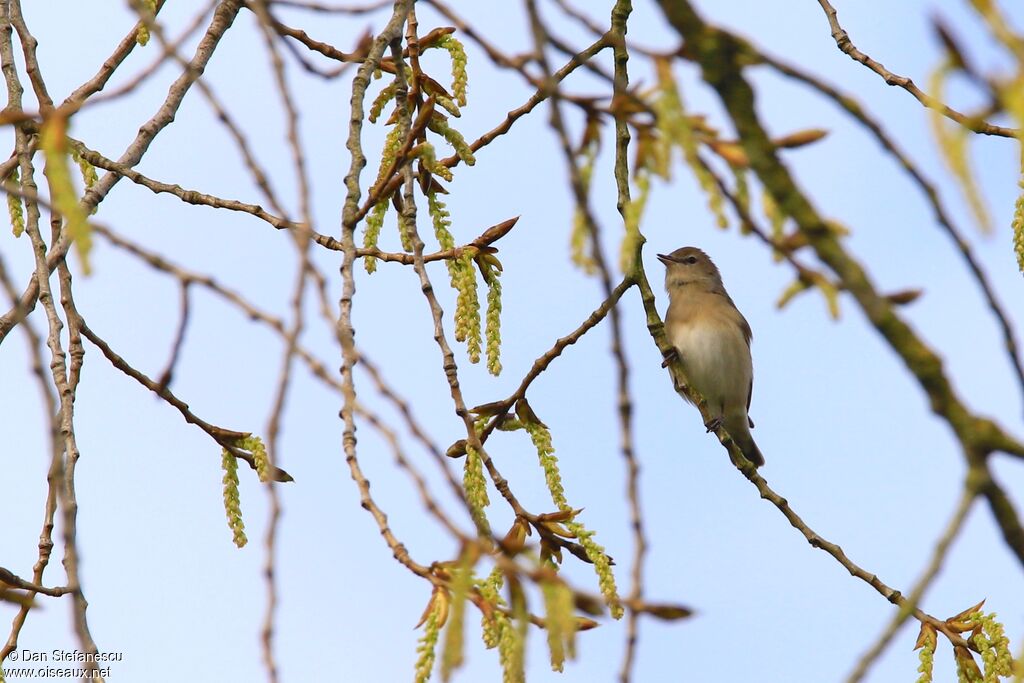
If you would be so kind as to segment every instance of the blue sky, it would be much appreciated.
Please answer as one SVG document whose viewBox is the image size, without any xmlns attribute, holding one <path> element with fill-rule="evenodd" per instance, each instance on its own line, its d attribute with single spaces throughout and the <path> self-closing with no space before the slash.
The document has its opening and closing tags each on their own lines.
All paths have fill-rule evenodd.
<svg viewBox="0 0 1024 683">
<path fill-rule="evenodd" d="M 645 266 L 665 310 L 657 252 L 695 244 L 710 253 L 754 332 L 754 435 L 769 462 L 762 473 L 811 526 L 893 587 L 909 590 L 955 505 L 966 468 L 949 428 L 931 414 L 921 389 L 846 296 L 835 323 L 818 293 L 802 294 L 781 312 L 774 304 L 793 276 L 755 240 L 716 228 L 694 179 L 677 164 L 671 185 L 657 180 L 643 224 Z M 893 612 L 888 602 L 802 538 L 732 467 L 717 441 L 704 433 L 698 413 L 678 399 L 645 327 L 639 297 L 632 290 L 621 301 L 648 538 L 645 590 L 650 599 L 691 604 L 699 616 L 673 624 L 643 620 L 635 680 L 841 680 Z M 77 404 L 79 539 L 91 628 L 100 650 L 124 653 L 110 680 L 250 681 L 262 678 L 258 640 L 265 599 L 261 573 L 267 502 L 259 483 L 242 468 L 242 504 L 251 545 L 238 551 L 223 520 L 219 448 L 166 405 L 112 367 L 89 345 Z M 419 616 L 430 587 L 395 562 L 359 501 L 341 452 L 340 400 L 298 367 L 277 459 L 297 480 L 279 488 L 285 513 L 279 531 L 277 654 L 283 680 L 402 681 L 412 677 Z M 821 126 L 827 139 L 783 156 L 819 209 L 852 229 L 847 243 L 884 292 L 921 286 L 925 295 L 901 313 L 943 359 L 965 403 L 1024 437 L 1024 406 L 983 299 L 920 194 L 866 133 L 808 90 L 760 68 L 752 71 L 761 113 L 773 135 Z M 560 153 L 543 106 L 457 171 L 448 202 L 459 243 L 514 215 L 521 221 L 499 244 L 504 271 L 503 374 L 495 379 L 456 349 L 466 399 L 471 406 L 509 396 L 535 359 L 601 303 L 600 286 L 568 265 L 572 202 Z M 707 16 L 859 96 L 940 188 L 1023 336 L 1020 275 L 1013 260 L 1008 227 L 1019 176 L 1016 146 L 1004 139 L 973 138 L 972 159 L 997 227 L 991 237 L 980 236 L 934 149 L 925 109 L 838 51 L 815 2 L 701 4 Z M 627 593 L 631 548 L 607 325 L 602 324 L 558 359 L 530 389 L 530 403 L 552 430 L 568 497 L 614 558 L 620 589 Z M 122 180 L 101 207 L 96 219 L 193 270 L 209 273 L 267 309 L 286 316 L 296 265 L 288 236 L 249 216 L 190 206 Z M 209 294 L 195 291 L 192 323 L 172 388 L 202 417 L 224 427 L 263 433 L 280 364 L 280 340 Z M 354 320 L 360 346 L 383 370 L 442 448 L 464 434 L 450 403 L 426 305 L 411 268 L 385 263 L 370 277 L 358 268 Z M 0 565 L 30 576 L 42 515 L 48 447 L 22 335 L 15 332 L 0 353 L 0 406 L 5 436 Z M 177 320 L 178 286 L 98 239 L 92 276 L 76 278 L 78 306 L 92 328 L 135 366 L 156 377 L 166 361 Z M 941 13 L 985 68 L 1002 64 L 964 3 L 907 2 L 837 4 L 840 19 L 860 49 L 922 85 L 941 57 L 928 18 Z M 243 11 L 204 76 L 248 133 L 290 212 L 298 209 L 280 108 L 254 18 Z M 1007 552 L 983 502 L 974 508 L 923 608 L 941 618 L 981 600 L 1001 616 L 1016 648 L 1024 635 L 1020 564 Z M 234 147 L 197 93 L 192 93 L 138 168 L 157 179 L 244 201 L 260 201 Z M 57 13 L 25 3 L 50 91 L 57 100 L 90 76 L 132 24 L 129 13 L 64 2 Z M 291 67 L 313 182 L 313 213 L 319 232 L 339 233 L 350 82 L 313 80 Z M 420 563 L 452 558 L 458 548 L 428 516 L 382 440 L 361 425 L 359 459 L 396 534 Z M 161 101 L 176 71 L 166 66 L 137 94 L 76 115 L 70 132 L 109 157 L 117 157 Z M 621 660 L 625 624 L 608 621 L 578 638 L 579 659 L 559 675 L 549 671 L 542 632 L 530 633 L 529 681 L 613 681 Z M 531 93 L 514 73 L 497 71 L 469 40 L 469 104 L 457 126 L 470 138 L 490 129 Z M 499 434 L 487 449 L 530 511 L 551 508 L 535 453 L 522 433 Z M 454 7 L 510 54 L 531 49 L 525 16 L 518 3 L 453 3 Z M 45 599 L 21 632 L 20 649 L 74 648 L 69 601 Z M 620 236 L 607 131 L 591 194 L 610 252 L 616 255 Z M 349 19 L 282 11 L 289 22 L 344 48 L 382 15 Z M 916 629 L 907 626 L 869 680 L 914 680 Z M 720 105 L 689 65 L 676 68 L 689 107 L 728 131 Z M 646 46 L 674 45 L 654 2 L 638 1 L 628 35 Z M 455 680 L 496 680 L 499 665 L 470 628 L 468 663 Z M 32 262 L 28 242 L 5 233 L 0 249 L 17 282 L 26 283 Z M 341 357 L 313 306 L 305 340 L 333 370 Z M 465 527 L 427 454 L 403 431 L 403 444 Z M 1010 493 L 1024 491 L 1024 465 L 997 455 L 993 469 Z M 548 3 L 541 4 L 555 31 L 582 46 L 590 39 Z M 397 427 L 397 417 L 358 373 L 359 397 Z M 449 318 L 455 302 L 442 266 L 429 270 Z M 603 94 L 604 85 L 580 72 L 566 82 L 571 92 Z M 132 54 L 118 83 L 151 62 L 156 44 Z M 592 571 L 568 560 L 564 571 L 579 585 L 597 590 Z M 193 8 L 170 2 L 160 17 L 180 30 Z M 338 300 L 337 253 L 316 253 Z M 935 681 L 954 680 L 951 652 L 940 644 Z M 513 519 L 492 489 L 492 526 L 505 529 Z M 632 82 L 653 84 L 653 71 L 636 59 Z M 367 150 L 380 149 L 382 128 L 366 129 Z M 977 95 L 954 86 L 956 104 L 968 108 Z M 423 6 L 421 30 L 446 23 Z M 44 583 L 62 584 L 62 569 L 55 558 Z M 389 219 L 381 246 L 400 248 Z M 426 67 L 447 81 L 447 63 L 437 58 Z M 588 2 L 602 23 L 609 8 Z M 14 613 L 0 606 L 0 624 Z"/>
</svg>

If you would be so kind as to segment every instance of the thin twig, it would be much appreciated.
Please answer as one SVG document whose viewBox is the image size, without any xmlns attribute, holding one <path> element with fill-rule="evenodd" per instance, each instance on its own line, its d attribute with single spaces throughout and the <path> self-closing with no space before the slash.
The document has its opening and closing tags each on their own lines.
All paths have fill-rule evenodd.
<svg viewBox="0 0 1024 683">
<path fill-rule="evenodd" d="M 846 30 L 840 26 L 835 8 L 826 0 L 818 0 L 828 20 L 833 38 L 841 51 L 882 77 L 889 86 L 899 86 L 911 94 L 924 106 L 935 110 L 973 132 L 989 135 L 1016 138 L 1020 132 L 1016 129 L 994 125 L 975 117 L 965 115 L 951 108 L 918 88 L 910 78 L 895 74 L 887 69 L 880 63 L 859 50 L 853 43 Z"/>
<path fill-rule="evenodd" d="M 952 542 L 956 539 L 978 493 L 968 480 L 956 508 L 943 533 L 934 547 L 930 561 L 912 589 L 903 606 L 895 614 L 872 646 L 867 649 L 848 678 L 846 683 L 858 683 L 864 679 L 869 669 L 878 659 L 892 642 L 896 634 L 904 623 L 910 618 L 913 609 L 919 605 L 926 591 L 938 575 Z"/>
<path fill-rule="evenodd" d="M 342 357 L 343 406 L 341 412 L 344 427 L 343 436 L 343 448 L 350 473 L 358 488 L 362 505 L 373 517 L 395 559 L 421 577 L 430 578 L 430 569 L 413 561 L 406 548 L 394 535 L 389 526 L 386 515 L 371 497 L 369 483 L 362 471 L 357 458 L 355 415 L 357 400 L 353 371 L 359 355 L 355 345 L 352 312 L 355 284 L 354 276 L 355 246 L 354 235 L 361 191 L 359 177 L 367 162 L 360 142 L 365 113 L 364 104 L 366 91 L 372 74 L 388 45 L 401 36 L 401 31 L 412 5 L 412 0 L 396 0 L 391 18 L 372 44 L 366 58 L 353 79 L 349 133 L 346 146 L 351 156 L 350 168 L 344 180 L 347 192 L 342 214 L 342 245 L 345 256 L 341 269 L 343 290 L 339 305 L 340 311 L 336 331 L 341 345 Z"/>
<path fill-rule="evenodd" d="M 218 6 L 207 30 L 197 47 L 188 69 L 172 84 L 165 99 L 153 116 L 139 128 L 138 133 L 117 162 L 130 167 L 138 164 L 157 135 L 172 122 L 185 96 L 209 62 L 219 42 L 231 25 L 240 8 L 241 0 L 223 0 Z M 15 311 L 30 312 L 35 306 L 39 291 L 39 285 L 34 278 L 28 284 L 15 307 L 0 317 L 0 343 L 7 336 L 16 319 Z M 121 178 L 120 174 L 109 173 L 87 190 L 80 204 L 87 215 L 93 211 Z M 72 239 L 65 233 L 56 244 L 52 245 L 47 256 L 47 268 L 52 272 L 71 246 Z M 94 86 L 104 82 L 113 70 L 103 70 L 85 90 L 89 91 Z"/>
<path fill-rule="evenodd" d="M 53 533 L 62 466 L 61 458 L 51 457 L 47 475 L 47 493 L 44 505 L 44 517 L 38 544 L 38 554 L 32 570 L 32 584 L 42 585 L 43 574 L 49 563 L 53 547 Z M 42 399 L 44 416 L 47 421 L 51 443 L 55 443 L 59 432 L 57 400 L 54 389 L 47 376 L 42 350 L 42 339 L 28 319 L 21 319 L 19 324 L 26 336 L 31 360 L 32 374 L 36 377 Z M 21 631 L 31 608 L 34 592 L 30 591 L 14 618 L 7 641 L 0 650 L 0 662 L 5 661 L 8 655 L 16 649 Z M 18 295 L 8 275 L 2 258 L 0 258 L 0 281 L 12 305 L 17 307 Z M 0 18 L 0 36 L 7 29 Z"/>
</svg>

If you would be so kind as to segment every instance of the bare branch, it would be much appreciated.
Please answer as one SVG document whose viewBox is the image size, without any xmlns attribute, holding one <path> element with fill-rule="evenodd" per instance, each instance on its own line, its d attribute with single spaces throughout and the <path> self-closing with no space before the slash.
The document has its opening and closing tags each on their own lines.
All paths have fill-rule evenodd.
<svg viewBox="0 0 1024 683">
<path fill-rule="evenodd" d="M 826 0 L 818 0 L 828 19 L 832 36 L 841 51 L 882 77 L 887 85 L 900 87 L 907 91 L 926 107 L 937 110 L 950 119 L 976 133 L 1014 138 L 1018 137 L 1019 131 L 1015 129 L 994 125 L 974 117 L 962 114 L 920 90 L 909 77 L 896 75 L 881 64 L 856 48 L 845 29 L 840 26 L 835 8 Z"/>
</svg>

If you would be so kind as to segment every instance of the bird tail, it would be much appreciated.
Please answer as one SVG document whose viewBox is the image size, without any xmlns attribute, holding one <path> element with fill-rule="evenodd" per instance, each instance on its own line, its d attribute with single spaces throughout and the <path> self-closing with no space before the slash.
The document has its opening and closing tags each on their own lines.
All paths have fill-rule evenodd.
<svg viewBox="0 0 1024 683">
<path fill-rule="evenodd" d="M 745 456 L 756 468 L 765 465 L 765 460 L 762 454 L 749 431 L 748 420 L 744 413 L 742 419 L 730 420 L 725 426 L 730 436 Z"/>
</svg>

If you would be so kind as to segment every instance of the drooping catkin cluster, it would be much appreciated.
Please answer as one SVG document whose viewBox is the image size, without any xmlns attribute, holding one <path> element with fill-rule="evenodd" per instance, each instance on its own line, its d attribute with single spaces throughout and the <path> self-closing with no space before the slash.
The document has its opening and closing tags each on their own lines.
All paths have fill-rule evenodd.
<svg viewBox="0 0 1024 683">
<path fill-rule="evenodd" d="M 1001 679 L 1013 676 L 1015 663 L 1009 649 L 1009 641 L 1004 632 L 1004 627 L 997 619 L 996 613 L 986 613 L 982 610 L 985 600 L 946 620 L 944 625 L 946 629 L 962 635 L 981 658 L 981 667 L 977 663 L 971 650 L 962 645 L 954 644 L 953 649 L 958 683 L 998 683 Z M 933 624 L 926 621 L 922 622 L 915 648 L 920 650 L 917 683 L 933 683 L 934 656 L 938 641 L 938 630 Z"/>
<path fill-rule="evenodd" d="M 946 53 L 929 78 L 929 116 L 935 138 L 942 156 L 982 231 L 989 232 L 991 225 L 990 214 L 970 164 L 969 144 L 974 132 L 994 132 L 985 118 L 1006 113 L 1019 130 L 1024 128 L 1024 48 L 1024 39 L 1004 14 L 1000 4 L 989 0 L 972 0 L 969 4 L 992 37 L 994 47 L 1003 48 L 1009 67 L 994 75 L 981 73 L 958 42 L 956 34 L 947 27 L 936 25 Z M 952 77 L 965 76 L 967 80 L 988 90 L 989 104 L 976 113 L 951 121 L 947 120 L 948 110 L 945 106 L 945 87 Z M 1021 193 L 1016 200 L 1011 224 L 1013 249 L 1020 269 L 1024 274 L 1024 156 L 1021 160 Z M 1019 131 L 1012 137 L 1020 137 Z"/>
<path fill-rule="evenodd" d="M 485 579 L 476 579 L 473 567 L 479 555 L 468 546 L 456 561 L 435 563 L 432 568 L 436 582 L 417 628 L 424 627 L 424 632 L 419 641 L 415 675 L 417 683 L 429 680 L 436 658 L 436 652 L 441 630 L 445 629 L 440 668 L 442 680 L 447 682 L 464 661 L 465 609 L 471 601 L 480 608 L 482 637 L 487 649 L 497 649 L 504 681 L 508 683 L 525 683 L 525 650 L 526 630 L 529 620 L 524 593 L 517 579 L 513 578 L 508 581 L 510 600 L 506 601 L 500 594 L 507 581 L 504 571 L 496 565 Z M 573 607 L 572 594 L 568 591 L 569 624 L 564 619 L 555 626 L 560 639 L 562 653 L 572 652 L 571 635 L 577 628 L 577 622 L 571 613 Z M 565 611 L 566 601 L 564 593 L 556 596 L 555 618 Z"/>
<path fill-rule="evenodd" d="M 457 341 L 465 342 L 469 359 L 473 363 L 479 362 L 481 349 L 481 326 L 480 305 L 477 288 L 476 272 L 473 263 L 472 257 L 464 252 L 452 261 L 458 265 L 452 274 L 452 283 L 458 292 L 455 314 L 455 337 Z"/>
<path fill-rule="evenodd" d="M 421 95 L 412 94 L 410 100 L 416 108 L 415 121 L 409 133 L 416 139 L 403 139 L 403 130 L 394 112 L 387 121 L 391 128 L 386 136 L 374 190 L 381 193 L 367 214 L 363 237 L 363 248 L 372 252 L 377 249 L 391 198 L 388 184 L 403 164 L 418 164 L 419 190 L 427 197 L 429 212 L 441 250 L 456 252 L 445 259 L 451 285 L 457 294 L 454 316 L 454 337 L 465 344 L 471 363 L 479 363 L 485 337 L 481 329 L 481 305 L 475 269 L 479 267 L 487 285 L 486 342 L 487 366 L 492 375 L 500 373 L 500 331 L 501 287 L 498 279 L 501 268 L 492 248 L 472 246 L 457 250 L 451 231 L 450 214 L 437 195 L 445 191 L 439 180 L 453 181 L 451 168 L 438 159 L 436 147 L 428 140 L 427 131 L 438 135 L 451 145 L 459 159 L 468 165 L 476 163 L 473 152 L 461 133 L 452 126 L 442 109 L 455 118 L 462 116 L 459 107 L 467 104 L 468 75 L 465 48 L 452 34 L 455 29 L 443 28 L 432 31 L 420 40 L 420 50 L 439 49 L 446 51 L 451 59 L 451 94 L 436 81 L 418 70 L 418 65 L 414 62 L 408 77 L 419 86 Z M 369 120 L 374 123 L 381 118 L 387 105 L 398 95 L 398 79 L 381 88 L 369 109 Z M 406 224 L 406 214 L 400 211 L 397 220 L 402 246 L 407 253 L 413 251 L 414 226 Z M 364 267 L 369 274 L 375 272 L 378 259 L 371 253 L 364 255 Z M 376 76 L 381 77 L 385 69 L 383 63 Z M 393 63 L 387 70 L 394 73 Z"/>
<path fill-rule="evenodd" d="M 363 237 L 363 249 L 378 249 L 379 239 L 390 201 L 385 197 L 381 197 L 368 213 L 365 222 Z M 376 184 L 382 183 L 386 173 L 392 166 L 401 148 L 401 132 L 399 126 L 395 125 L 388 132 L 383 146 L 381 163 L 376 180 Z M 371 255 L 364 258 L 364 267 L 367 273 L 376 272 L 377 258 Z M 405 235 L 401 230 L 403 249 L 406 245 Z M 394 98 L 394 88 L 392 87 L 388 99 Z M 388 87 L 381 94 L 382 96 L 388 92 Z M 371 107 L 371 121 L 375 119 L 372 115 Z M 411 251 L 411 248 L 405 250 Z"/>
<path fill-rule="evenodd" d="M 246 545 L 247 541 L 240 503 L 239 481 L 237 457 L 229 448 L 222 448 L 222 468 L 224 473 L 222 479 L 224 504 L 229 527 L 231 529 L 235 545 L 240 548 Z M 252 463 L 261 482 L 266 483 L 273 479 L 270 460 L 264 443 L 260 437 L 249 434 L 234 441 L 233 448 L 246 451 L 252 456 Z"/>
<path fill-rule="evenodd" d="M 575 644 L 576 622 L 573 612 L 574 608 L 574 599 L 572 591 L 563 581 L 553 578 L 540 583 L 545 606 L 547 642 L 549 647 L 551 666 L 554 671 L 563 672 L 565 658 L 575 659 Z"/>
<path fill-rule="evenodd" d="M 446 259 L 446 265 L 449 273 L 451 285 L 457 292 L 455 312 L 455 325 L 454 334 L 457 341 L 466 343 L 470 362 L 479 363 L 482 339 L 481 332 L 480 304 L 477 289 L 476 271 L 470 250 L 466 249 L 455 258 Z M 443 250 L 455 249 L 455 241 L 450 229 L 451 223 L 450 216 L 445 204 L 438 199 L 434 192 L 428 195 L 428 210 L 431 216 L 436 237 Z"/>
<path fill-rule="evenodd" d="M 238 548 L 244 547 L 247 543 L 240 505 L 239 482 L 237 468 L 237 460 L 234 454 L 225 447 L 222 451 L 222 467 L 224 474 L 222 479 L 225 510 L 229 526 L 232 532 L 233 541 Z"/>
<path fill-rule="evenodd" d="M 445 632 L 445 640 L 442 652 L 441 667 L 442 680 L 446 682 L 450 680 L 452 673 L 464 662 L 464 636 L 465 614 L 468 595 L 473 586 L 473 567 L 469 553 L 464 552 L 458 563 L 452 568 L 450 584 L 452 593 L 452 603 L 448 626 Z"/>
<path fill-rule="evenodd" d="M 959 185 L 980 229 L 986 232 L 991 231 L 991 219 L 970 166 L 967 144 L 971 131 L 960 125 L 949 122 L 941 112 L 934 108 L 929 108 L 929 117 L 938 147 L 948 168 L 957 180 Z M 929 81 L 929 87 L 933 96 L 940 100 L 944 97 L 945 87 L 948 77 L 953 72 L 953 66 L 948 60 L 934 71 Z"/>
<path fill-rule="evenodd" d="M 915 683 L 932 683 L 933 678 L 934 658 L 935 650 L 937 642 L 933 637 L 931 640 L 920 647 L 919 654 L 919 665 L 917 671 L 921 674 Z"/>
<path fill-rule="evenodd" d="M 435 587 L 431 600 L 428 604 L 427 610 L 421 623 L 425 628 L 417 646 L 418 657 L 415 666 L 415 683 L 425 683 L 430 679 L 435 659 L 436 647 L 441 629 L 446 622 L 450 603 L 450 597 L 446 589 Z"/>
<path fill-rule="evenodd" d="M 529 618 L 526 602 L 526 597 L 521 585 L 515 577 L 511 577 L 508 581 L 509 599 L 511 610 L 511 618 L 507 617 L 501 620 L 501 633 L 498 646 L 503 675 L 503 683 L 525 683 L 525 648 L 529 623 Z"/>
<path fill-rule="evenodd" d="M 570 239 L 570 254 L 572 262 L 586 274 L 591 275 L 597 272 L 597 261 L 594 255 L 594 236 L 591 232 L 583 207 L 578 204 L 574 209 Z M 585 195 L 589 193 L 590 186 L 598 152 L 600 148 L 600 137 L 597 133 L 585 137 L 580 150 L 577 154 L 581 161 L 579 168 L 581 184 Z M 588 125 L 588 132 L 592 129 Z"/>
<path fill-rule="evenodd" d="M 488 648 L 497 648 L 505 682 L 520 683 L 524 682 L 524 655 L 528 624 L 532 621 L 546 630 L 552 670 L 562 671 L 566 659 L 575 658 L 575 632 L 595 627 L 596 622 L 575 614 L 576 594 L 558 573 L 565 549 L 578 558 L 593 564 L 598 575 L 598 582 L 615 618 L 620 618 L 623 612 L 611 569 L 611 560 L 594 538 L 594 533 L 575 520 L 581 511 L 571 507 L 566 498 L 549 430 L 534 412 L 525 398 L 515 401 L 515 415 L 508 414 L 508 404 L 500 401 L 475 407 L 470 411 L 476 416 L 474 428 L 480 436 L 491 419 L 498 420 L 497 428 L 503 432 L 526 431 L 537 451 L 548 489 L 557 511 L 534 515 L 525 512 L 517 515 L 510 530 L 499 543 L 494 568 L 484 580 L 473 578 L 473 570 L 482 546 L 466 545 L 458 561 L 434 563 L 430 568 L 435 577 L 445 582 L 452 615 L 442 657 L 442 676 L 446 679 L 462 663 L 463 619 L 460 612 L 463 594 L 481 610 L 482 640 Z M 446 450 L 449 457 L 465 457 L 463 486 L 472 516 L 486 536 L 492 534 L 483 509 L 488 505 L 485 472 L 479 451 L 462 438 Z M 524 560 L 534 566 L 536 574 L 529 573 L 543 600 L 544 617 L 541 621 L 531 613 L 521 571 L 513 562 Z M 527 536 L 533 536 L 535 529 L 540 535 L 540 554 L 526 545 Z M 423 618 L 425 622 L 435 601 L 440 599 L 435 589 Z M 467 559 L 467 549 L 473 549 L 472 559 Z"/>
<path fill-rule="evenodd" d="M 996 619 L 997 615 L 995 612 L 986 614 L 980 610 L 970 617 L 969 622 L 980 628 L 980 632 L 976 629 L 969 641 L 978 648 L 983 664 L 983 683 L 997 683 L 999 678 L 1013 676 L 1013 658 L 1009 650 L 1009 640 L 1005 634 L 1003 625 Z"/>
<path fill-rule="evenodd" d="M 571 509 L 566 499 L 558 465 L 558 458 L 554 454 L 554 449 L 550 432 L 547 427 L 538 422 L 524 422 L 524 428 L 529 435 L 537 452 L 539 461 L 545 476 L 545 481 L 552 500 L 559 510 Z"/>
<path fill-rule="evenodd" d="M 811 289 L 817 289 L 824 295 L 830 317 L 834 320 L 838 320 L 840 316 L 839 303 L 839 292 L 835 285 L 826 277 L 816 272 L 809 271 L 806 275 L 797 277 L 782 293 L 776 303 L 777 309 L 782 309 L 797 295 Z"/>
<path fill-rule="evenodd" d="M 653 107 L 656 114 L 658 131 L 664 143 L 677 146 L 681 149 L 684 160 L 694 174 L 701 188 L 707 196 L 709 209 L 716 218 L 717 225 L 721 228 L 728 227 L 728 219 L 724 210 L 724 198 L 720 189 L 709 171 L 698 158 L 698 140 L 689 116 L 686 111 L 671 69 L 671 62 L 666 59 L 655 59 L 658 82 L 658 92 L 653 102 Z"/>
<path fill-rule="evenodd" d="M 502 587 L 504 583 L 504 575 L 499 567 L 495 567 L 488 576 L 477 584 L 481 596 L 486 604 L 492 605 L 496 608 L 506 604 L 500 593 Z M 487 648 L 491 649 L 497 646 L 501 637 L 500 627 L 494 615 L 504 613 L 484 610 L 481 616 L 481 625 L 483 641 Z"/>
<path fill-rule="evenodd" d="M 452 78 L 452 93 L 460 106 L 467 106 L 467 88 L 468 84 L 467 59 L 464 47 L 461 42 L 456 39 L 451 35 L 446 35 L 436 43 L 437 47 L 448 51 L 452 62 L 451 70 Z"/>
<path fill-rule="evenodd" d="M 528 433 L 537 451 L 539 460 L 545 475 L 545 479 L 552 501 L 561 513 L 565 513 L 564 524 L 570 537 L 574 537 L 583 548 L 588 559 L 593 565 L 598 578 L 599 587 L 614 618 L 621 618 L 623 611 L 611 566 L 611 562 L 603 547 L 593 539 L 595 532 L 586 529 L 584 525 L 574 519 L 577 512 L 568 504 L 551 437 L 550 431 L 536 416 L 525 401 L 521 400 L 517 404 L 517 414 L 523 427 Z M 559 523 L 552 520 L 551 524 Z"/>
</svg>

